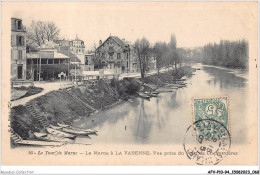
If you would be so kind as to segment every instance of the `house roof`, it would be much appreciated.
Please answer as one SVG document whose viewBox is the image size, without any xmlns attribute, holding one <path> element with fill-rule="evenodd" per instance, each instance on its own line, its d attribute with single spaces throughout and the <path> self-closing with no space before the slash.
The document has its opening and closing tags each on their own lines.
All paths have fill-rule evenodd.
<svg viewBox="0 0 260 175">
<path fill-rule="evenodd" d="M 49 59 L 68 59 L 69 57 L 61 53 L 59 53 L 55 51 L 54 52 L 54 57 Z M 28 53 L 27 52 L 26 57 L 31 59 L 35 58 L 39 58 L 39 52 L 30 52 L 32 53 Z"/>
<path fill-rule="evenodd" d="M 110 36 L 96 49 L 98 49 L 110 38 L 111 38 L 119 45 L 125 50 L 126 50 L 130 49 L 128 48 L 128 44 L 127 44 L 121 40 L 121 39 L 116 36 Z"/>
<path fill-rule="evenodd" d="M 64 54 L 65 55 L 70 57 L 70 61 L 73 62 L 81 62 L 79 58 L 77 58 L 77 56 L 68 50 L 70 49 L 69 46 L 60 46 L 60 53 Z"/>
</svg>

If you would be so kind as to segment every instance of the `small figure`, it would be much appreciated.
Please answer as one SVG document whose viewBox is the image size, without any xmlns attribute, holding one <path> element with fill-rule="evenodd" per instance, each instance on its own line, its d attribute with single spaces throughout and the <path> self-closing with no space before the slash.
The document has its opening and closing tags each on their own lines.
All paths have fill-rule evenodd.
<svg viewBox="0 0 260 175">
<path fill-rule="evenodd" d="M 125 126 L 125 131 L 126 129 L 126 124 Z"/>
</svg>

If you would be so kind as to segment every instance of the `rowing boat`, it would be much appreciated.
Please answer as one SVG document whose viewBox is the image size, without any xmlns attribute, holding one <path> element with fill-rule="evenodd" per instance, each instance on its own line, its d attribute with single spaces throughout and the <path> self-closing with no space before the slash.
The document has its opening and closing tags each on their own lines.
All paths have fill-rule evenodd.
<svg viewBox="0 0 260 175">
<path fill-rule="evenodd" d="M 69 125 L 57 123 L 58 126 L 63 127 L 69 127 Z"/>
<path fill-rule="evenodd" d="M 59 130 L 61 130 L 67 133 L 73 134 L 76 135 L 84 135 L 93 134 L 97 132 L 98 132 L 98 131 L 90 129 L 88 129 L 76 128 L 69 125 L 65 125 L 58 123 L 56 123 L 60 126 Z"/>
<path fill-rule="evenodd" d="M 50 125 L 50 127 L 57 130 L 62 129 L 62 127 L 58 126 Z"/>
<path fill-rule="evenodd" d="M 71 138 L 75 138 L 77 136 L 70 134 L 54 129 L 50 128 L 48 128 L 46 129 L 48 133 L 52 134 L 59 137 Z"/>
<path fill-rule="evenodd" d="M 139 92 L 138 94 L 140 97 L 149 99 L 150 97 L 151 96 L 144 94 L 146 93 Z"/>
<path fill-rule="evenodd" d="M 89 134 L 89 132 L 82 130 L 78 130 L 67 127 L 63 127 L 65 128 L 62 128 L 62 131 L 72 134 L 77 135 L 85 135 Z"/>
<path fill-rule="evenodd" d="M 56 136 L 51 134 L 46 133 L 42 133 L 36 132 L 34 134 L 36 138 L 40 140 L 51 141 L 60 142 L 69 143 L 73 143 L 74 141 L 70 139 Z"/>
</svg>

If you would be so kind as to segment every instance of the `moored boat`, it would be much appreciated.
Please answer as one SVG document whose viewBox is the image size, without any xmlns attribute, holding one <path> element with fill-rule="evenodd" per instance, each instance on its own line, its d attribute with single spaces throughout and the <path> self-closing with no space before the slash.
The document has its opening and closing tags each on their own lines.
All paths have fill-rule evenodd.
<svg viewBox="0 0 260 175">
<path fill-rule="evenodd" d="M 153 91 L 150 93 L 154 94 L 158 94 L 161 93 L 157 90 Z"/>
<path fill-rule="evenodd" d="M 69 125 L 57 123 L 58 126 L 63 127 L 69 127 Z"/>
<path fill-rule="evenodd" d="M 138 95 L 143 98 L 149 99 L 150 97 L 150 96 L 144 93 L 140 92 L 138 92 Z"/>
<path fill-rule="evenodd" d="M 149 95 L 152 97 L 157 97 L 158 95 L 159 94 L 150 93 Z"/>
<path fill-rule="evenodd" d="M 74 138 L 77 136 L 72 134 L 67 133 L 54 129 L 50 128 L 48 128 L 46 129 L 48 133 L 52 134 L 59 137 Z"/>
<path fill-rule="evenodd" d="M 66 143 L 73 143 L 74 141 L 68 138 L 59 137 L 51 134 L 46 133 L 42 133 L 36 132 L 34 134 L 37 139 L 47 141 L 63 142 Z"/>
<path fill-rule="evenodd" d="M 50 127 L 57 130 L 62 129 L 62 127 L 58 126 L 50 125 Z"/>
<path fill-rule="evenodd" d="M 128 103 L 129 102 L 133 103 L 135 101 L 132 99 L 128 99 Z"/>
<path fill-rule="evenodd" d="M 88 135 L 89 133 L 89 132 L 82 130 L 78 130 L 67 127 L 63 127 L 65 128 L 62 128 L 62 131 L 72 134 L 77 135 Z"/>
</svg>

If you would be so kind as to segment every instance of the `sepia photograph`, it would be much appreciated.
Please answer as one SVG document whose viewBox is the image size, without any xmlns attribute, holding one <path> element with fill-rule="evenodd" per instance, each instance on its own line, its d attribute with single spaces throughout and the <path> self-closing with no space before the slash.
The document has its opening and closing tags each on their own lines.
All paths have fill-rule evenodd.
<svg viewBox="0 0 260 175">
<path fill-rule="evenodd" d="M 7 165 L 195 165 L 258 165 L 258 159 L 258 2 L 154 2 L 39 2 L 2 2 L 1 28 L 2 44 L 1 68 L 2 72 L 2 107 L 1 120 L 2 164 Z"/>
</svg>

